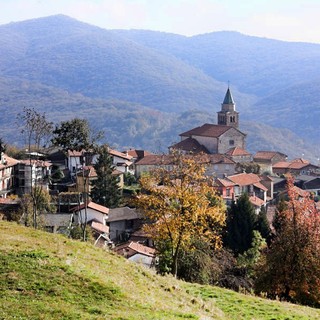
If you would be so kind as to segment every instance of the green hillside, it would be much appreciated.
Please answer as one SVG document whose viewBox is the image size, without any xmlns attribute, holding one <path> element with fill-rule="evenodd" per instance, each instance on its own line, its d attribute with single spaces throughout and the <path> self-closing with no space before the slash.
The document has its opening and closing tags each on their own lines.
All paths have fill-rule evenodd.
<svg viewBox="0 0 320 320">
<path fill-rule="evenodd" d="M 214 287 L 191 284 L 176 280 L 171 277 L 161 277 L 116 255 L 94 247 L 90 244 L 70 240 L 62 236 L 42 232 L 1 221 L 0 230 L 0 319 L 124 319 L 226 319 L 320 319 L 320 310 L 267 300 Z"/>
</svg>

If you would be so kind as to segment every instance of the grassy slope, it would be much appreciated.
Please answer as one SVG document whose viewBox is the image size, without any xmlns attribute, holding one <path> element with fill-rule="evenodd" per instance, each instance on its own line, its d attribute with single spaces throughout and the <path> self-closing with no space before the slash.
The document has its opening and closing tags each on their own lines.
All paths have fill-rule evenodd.
<svg viewBox="0 0 320 320">
<path fill-rule="evenodd" d="M 160 277 L 115 255 L 93 247 L 88 244 L 68 240 L 62 236 L 58 236 L 25 228 L 14 224 L 0 222 L 0 319 L 140 319 L 281 319 L 320 319 L 320 310 L 265 300 L 214 287 L 189 284 L 167 277 Z"/>
</svg>

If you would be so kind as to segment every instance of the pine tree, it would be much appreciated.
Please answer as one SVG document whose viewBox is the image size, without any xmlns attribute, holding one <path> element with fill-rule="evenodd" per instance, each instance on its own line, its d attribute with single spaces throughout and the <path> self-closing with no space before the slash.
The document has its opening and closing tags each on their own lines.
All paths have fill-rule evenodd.
<svg viewBox="0 0 320 320">
<path fill-rule="evenodd" d="M 253 238 L 253 231 L 255 227 L 257 217 L 247 194 L 242 194 L 236 202 L 233 203 L 228 211 L 227 218 L 225 241 L 226 246 L 232 250 L 236 255 L 241 254 L 249 249 L 251 245 Z"/>
<path fill-rule="evenodd" d="M 256 226 L 256 230 L 260 232 L 261 236 L 265 239 L 269 240 L 271 234 L 271 230 L 269 222 L 267 218 L 267 215 L 265 207 L 262 207 L 257 217 Z"/>
<path fill-rule="evenodd" d="M 100 147 L 98 154 L 98 159 L 94 167 L 97 175 L 97 179 L 93 183 L 93 187 L 91 193 L 91 197 L 93 201 L 97 203 L 105 206 L 109 208 L 114 208 L 119 206 L 121 199 L 121 190 L 118 184 L 118 177 L 113 174 L 114 168 L 112 158 L 109 154 L 107 147 Z"/>
</svg>

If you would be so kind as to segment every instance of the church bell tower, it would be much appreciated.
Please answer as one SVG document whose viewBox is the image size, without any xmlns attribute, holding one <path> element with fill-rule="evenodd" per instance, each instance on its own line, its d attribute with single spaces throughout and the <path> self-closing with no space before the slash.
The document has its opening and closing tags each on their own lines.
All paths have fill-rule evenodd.
<svg viewBox="0 0 320 320">
<path fill-rule="evenodd" d="M 237 128 L 239 127 L 239 114 L 235 109 L 235 105 L 229 86 L 228 88 L 223 102 L 221 105 L 221 111 L 217 112 L 218 120 L 218 125 L 224 125 L 231 126 Z"/>
</svg>

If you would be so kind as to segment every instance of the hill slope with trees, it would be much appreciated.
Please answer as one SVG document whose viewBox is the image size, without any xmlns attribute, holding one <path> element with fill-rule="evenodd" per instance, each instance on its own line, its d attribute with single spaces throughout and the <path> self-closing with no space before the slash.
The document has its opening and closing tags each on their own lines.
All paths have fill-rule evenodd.
<svg viewBox="0 0 320 320">
<path fill-rule="evenodd" d="M 154 151 L 166 151 L 169 145 L 178 140 L 178 134 L 192 127 L 208 122 L 216 123 L 216 115 L 225 94 L 227 80 L 231 81 L 232 91 L 242 120 L 247 120 L 243 131 L 248 133 L 248 149 L 252 152 L 263 149 L 279 150 L 279 146 L 283 143 L 281 139 L 289 134 L 293 139 L 286 139 L 287 154 L 293 158 L 303 153 L 311 160 L 319 158 L 320 151 L 315 148 L 318 129 L 316 122 L 319 111 L 316 101 L 319 80 L 316 75 L 320 45 L 298 44 L 245 36 L 231 32 L 221 32 L 192 37 L 141 30 L 106 30 L 86 24 L 65 16 L 59 15 L 0 26 L 0 107 L 2 111 L 0 122 L 5 141 L 21 144 L 15 125 L 15 115 L 25 107 L 34 107 L 40 112 L 46 112 L 49 119 L 55 122 L 66 120 L 75 115 L 88 118 L 97 128 L 106 130 L 106 140 L 112 145 L 119 148 L 132 147 L 145 148 Z M 274 130 L 266 126 L 284 128 Z M 308 105 L 308 112 L 301 111 Z M 306 78 L 310 83 L 302 83 Z"/>
</svg>

